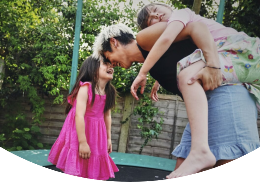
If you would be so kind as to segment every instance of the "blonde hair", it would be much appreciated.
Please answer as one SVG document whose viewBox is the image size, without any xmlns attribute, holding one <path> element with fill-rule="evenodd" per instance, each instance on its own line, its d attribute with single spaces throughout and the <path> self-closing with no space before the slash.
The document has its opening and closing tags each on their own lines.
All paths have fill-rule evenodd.
<svg viewBox="0 0 260 182">
<path fill-rule="evenodd" d="M 110 25 L 112 26 L 104 27 L 103 29 L 96 38 L 93 47 L 93 54 L 92 56 L 97 59 L 102 59 L 103 46 L 102 45 L 111 38 L 116 37 L 118 37 L 122 35 L 122 33 L 126 33 L 134 35 L 133 31 L 128 27 L 126 25 L 119 23 L 121 24 Z"/>
</svg>

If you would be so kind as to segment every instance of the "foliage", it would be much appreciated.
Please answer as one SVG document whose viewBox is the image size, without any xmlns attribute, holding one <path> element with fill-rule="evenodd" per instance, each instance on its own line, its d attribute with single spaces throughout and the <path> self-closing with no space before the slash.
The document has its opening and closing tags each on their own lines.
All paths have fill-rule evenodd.
<svg viewBox="0 0 260 182">
<path fill-rule="evenodd" d="M 139 123 L 137 126 L 140 130 L 141 128 L 141 137 L 145 139 L 145 140 L 140 149 L 139 154 L 141 154 L 143 149 L 147 144 L 150 141 L 154 138 L 156 138 L 157 139 L 162 129 L 162 125 L 164 121 L 162 117 L 160 117 L 160 121 L 158 123 L 154 118 L 159 112 L 158 108 L 154 107 L 152 101 L 147 94 L 144 94 L 143 98 L 141 99 L 140 100 L 138 106 L 136 106 L 133 113 L 134 115 L 138 115 L 140 116 L 138 119 Z"/>
<path fill-rule="evenodd" d="M 36 149 L 43 148 L 43 144 L 38 141 L 37 138 L 41 136 L 40 129 L 38 125 L 39 124 L 35 122 L 32 124 L 28 122 L 25 114 L 24 114 L 22 108 L 23 110 L 24 105 L 17 103 L 12 102 L 12 105 L 6 105 L 5 109 L 12 111 L 10 112 L 5 114 L 5 120 L 3 124 L 0 128 L 0 147 L 7 149 L 8 151 L 21 150 L 29 149 L 31 150 Z"/>
<path fill-rule="evenodd" d="M 8 147 L 6 142 L 11 143 L 20 149 L 20 140 L 28 141 L 22 135 L 29 132 L 34 132 L 32 129 L 24 131 L 24 128 L 29 128 L 40 125 L 43 120 L 42 115 L 44 111 L 44 101 L 41 97 L 51 95 L 56 96 L 54 103 L 62 103 L 64 97 L 60 90 L 68 90 L 70 76 L 76 12 L 77 6 L 77 1 L 71 0 L 64 1 L 60 0 L 53 1 L 49 0 L 2 0 L 0 6 L 0 29 L 1 33 L 0 38 L 0 58 L 4 60 L 5 64 L 5 72 L 2 89 L 0 90 L 1 114 L 2 118 L 5 122 L 1 124 L 0 134 L 3 147 Z M 121 0 L 98 1 L 85 0 L 83 4 L 80 49 L 78 70 L 85 57 L 86 59 L 92 52 L 91 48 L 97 35 L 102 27 L 118 22 L 119 20 L 123 21 L 131 27 L 134 27 L 133 19 L 135 12 L 131 8 L 132 1 L 125 3 L 125 9 L 119 8 Z M 10 107 L 15 95 L 17 98 L 23 95 L 26 97 L 32 113 L 32 123 L 30 124 L 28 118 L 21 109 L 17 109 L 16 112 L 12 112 L 14 107 Z M 24 149 L 28 149 L 32 146 L 37 149 L 37 145 L 28 145 L 21 146 Z M 16 130 L 20 132 L 19 137 L 16 135 L 9 135 L 11 132 L 17 134 Z M 37 139 L 40 133 L 36 131 L 33 138 Z M 4 116 L 2 112 L 8 113 Z M 122 78 L 126 75 L 122 73 Z"/>
<path fill-rule="evenodd" d="M 246 33 L 250 36 L 256 37 L 260 37 L 260 26 L 256 26 L 260 24 L 260 1 L 258 0 L 227 0 L 229 1 L 225 1 L 225 6 L 223 20 L 223 25 L 234 28 L 238 31 L 243 31 Z M 212 19 L 216 20 L 216 18 L 218 10 L 219 1 L 213 0 L 202 0 L 201 6 L 200 15 L 210 19 Z M 193 1 L 195 0 L 169 0 L 168 3 L 173 6 L 177 9 L 186 8 L 186 7 L 192 9 Z"/>
<path fill-rule="evenodd" d="M 68 90 L 69 85 L 74 37 L 75 20 L 77 5 L 77 1 L 71 0 L 2 0 L 0 4 L 0 59 L 3 59 L 5 64 L 5 71 L 2 88 L 0 91 L 1 117 L 5 122 L 1 123 L 0 132 L 0 142 L 3 147 L 13 150 L 15 150 L 7 144 L 13 143 L 17 150 L 20 149 L 39 148 L 42 146 L 36 142 L 30 143 L 27 134 L 30 134 L 36 141 L 41 132 L 32 130 L 32 126 L 38 127 L 43 121 L 42 115 L 44 112 L 44 101 L 41 96 L 55 96 L 54 104 L 62 103 L 64 97 L 60 90 Z M 123 0 L 83 0 L 82 21 L 81 30 L 80 49 L 78 69 L 85 58 L 92 54 L 91 46 L 93 45 L 95 38 L 103 26 L 107 26 L 119 22 L 123 22 L 137 33 L 137 28 L 135 24 L 135 19 L 137 11 L 143 4 L 142 0 L 137 7 L 133 7 L 133 0 L 127 2 Z M 232 0 L 226 2 L 224 19 L 223 21 L 224 25 L 233 27 L 240 31 L 244 31 L 252 36 L 260 36 L 260 30 L 259 26 L 260 14 L 259 1 L 255 0 L 241 1 L 243 0 Z M 123 68 L 115 68 L 115 74 L 113 82 L 119 92 L 123 93 L 128 92 L 132 82 L 138 73 L 141 66 L 140 64 L 134 64 L 131 69 L 127 70 Z M 215 19 L 217 11 L 217 5 L 216 0 L 202 1 L 201 15 L 210 18 Z M 22 112 L 23 106 L 17 103 L 13 103 L 14 98 L 26 97 L 32 116 L 32 120 Z M 191 8 L 193 0 L 168 0 L 167 3 L 173 5 L 178 9 L 187 7 Z M 149 74 L 147 80 L 146 93 L 150 91 L 153 85 L 154 80 Z M 170 93 L 160 87 L 159 93 Z"/>
<path fill-rule="evenodd" d="M 223 19 L 223 25 L 227 26 L 232 27 L 239 31 L 243 31 L 249 35 L 249 36 L 256 37 L 260 37 L 260 26 L 256 26 L 260 24 L 260 1 L 258 0 L 246 0 L 248 1 L 240 0 L 230 0 L 225 2 L 225 11 Z"/>
</svg>

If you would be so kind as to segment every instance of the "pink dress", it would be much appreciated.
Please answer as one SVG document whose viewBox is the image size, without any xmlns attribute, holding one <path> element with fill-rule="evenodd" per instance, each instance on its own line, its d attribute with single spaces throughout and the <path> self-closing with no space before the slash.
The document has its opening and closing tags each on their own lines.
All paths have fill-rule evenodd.
<svg viewBox="0 0 260 182">
<path fill-rule="evenodd" d="M 168 24 L 174 21 L 178 21 L 182 22 L 184 26 L 192 22 L 201 22 L 205 24 L 213 37 L 217 47 L 219 56 L 221 71 L 222 71 L 223 81 L 222 85 L 235 85 L 240 84 L 244 85 L 256 100 L 256 105 L 259 112 L 260 110 L 260 39 L 257 37 L 250 37 L 243 32 L 237 32 L 234 28 L 226 27 L 219 23 L 213 20 L 205 18 L 199 15 L 196 15 L 194 12 L 187 8 L 179 10 L 174 10 L 171 16 L 168 21 Z M 177 67 L 177 74 L 183 69 L 196 62 L 202 60 L 206 63 L 202 50 L 198 49 L 190 55 L 184 58 L 178 62 Z"/>
<path fill-rule="evenodd" d="M 91 108 L 92 93 L 91 84 L 88 82 L 80 82 L 80 86 L 88 85 L 88 99 L 87 106 L 85 114 L 85 130 L 87 141 L 91 151 L 91 157 L 88 159 L 83 159 L 79 157 L 78 147 L 79 147 L 78 139 L 76 129 L 75 119 L 76 105 L 76 100 L 75 100 L 71 109 L 67 116 L 59 136 L 56 141 L 53 145 L 50 152 L 48 157 L 48 161 L 54 164 L 57 168 L 61 169 L 64 173 L 86 178 L 102 180 L 106 180 L 110 178 L 114 178 L 114 172 L 119 171 L 117 167 L 111 158 L 108 153 L 107 144 L 107 134 L 103 111 L 104 109 L 106 99 L 106 95 L 100 95 L 102 96 L 96 94 L 94 103 Z M 70 100 L 68 97 L 68 103 Z"/>
<path fill-rule="evenodd" d="M 243 32 L 238 32 L 234 29 L 229 27 L 226 27 L 219 23 L 211 19 L 208 19 L 196 14 L 191 10 L 187 8 L 183 9 L 177 10 L 174 10 L 172 14 L 168 20 L 168 24 L 174 21 L 178 21 L 182 22 L 184 26 L 192 22 L 201 22 L 205 24 L 213 37 L 215 41 L 216 41 L 221 38 L 236 34 L 237 35 L 247 35 Z"/>
</svg>

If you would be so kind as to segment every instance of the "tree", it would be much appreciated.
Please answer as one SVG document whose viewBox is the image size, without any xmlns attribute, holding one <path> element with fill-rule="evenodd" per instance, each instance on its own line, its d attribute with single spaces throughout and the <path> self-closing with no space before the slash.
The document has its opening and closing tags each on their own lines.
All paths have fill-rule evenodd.
<svg viewBox="0 0 260 182">
<path fill-rule="evenodd" d="M 46 95 L 50 95 L 57 96 L 53 103 L 59 103 L 63 102 L 62 89 L 68 90 L 71 67 L 74 31 L 77 2 L 73 0 L 57 0 L 53 1 L 49 0 L 3 0 L 0 5 L 0 28 L 1 34 L 0 41 L 0 58 L 4 60 L 5 64 L 5 73 L 3 79 L 3 86 L 0 92 L 1 110 L 4 111 L 4 123 L 1 123 L 0 132 L 0 146 L 10 150 L 32 149 L 42 147 L 35 139 L 40 135 L 38 126 L 43 120 L 42 115 L 44 111 L 44 101 L 41 96 Z M 122 0 L 115 0 L 105 1 L 99 0 L 95 1 L 89 0 L 84 0 L 82 20 L 79 65 L 92 53 L 91 47 L 102 26 L 106 26 L 119 21 L 123 21 L 131 27 L 134 27 L 133 19 L 135 11 L 131 9 L 132 0 L 127 4 L 125 9 L 120 9 L 119 4 Z M 30 124 L 22 110 L 23 106 L 18 102 L 13 102 L 14 98 L 18 98 L 22 96 L 26 96 L 33 115 L 33 120 Z M 125 74 L 122 74 L 122 80 Z"/>
<path fill-rule="evenodd" d="M 194 0 L 193 6 L 192 9 L 196 14 L 199 14 L 201 7 L 201 0 Z"/>
<path fill-rule="evenodd" d="M 260 1 L 258 0 L 250 0 L 246 1 L 242 0 L 226 0 L 225 3 L 225 7 L 223 21 L 223 25 L 234 28 L 238 31 L 243 31 L 249 35 L 249 36 L 260 37 L 260 29 L 258 25 L 260 24 Z M 216 17 L 218 9 L 218 4 L 216 0 L 203 0 L 201 3 L 201 9 L 199 14 L 207 18 L 216 20 Z M 170 4 L 178 9 L 187 7 L 191 9 L 192 9 L 193 4 L 194 0 L 170 0 Z"/>
</svg>

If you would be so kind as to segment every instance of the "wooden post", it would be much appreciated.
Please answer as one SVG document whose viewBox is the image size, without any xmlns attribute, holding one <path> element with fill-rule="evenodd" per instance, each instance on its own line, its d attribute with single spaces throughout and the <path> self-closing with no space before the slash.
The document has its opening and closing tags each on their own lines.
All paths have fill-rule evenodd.
<svg viewBox="0 0 260 182">
<path fill-rule="evenodd" d="M 196 14 L 199 14 L 201 6 L 201 1 L 203 0 L 194 0 L 193 6 L 192 9 Z"/>
<path fill-rule="evenodd" d="M 120 138 L 119 136 L 119 141 L 118 152 L 125 153 L 126 151 L 127 144 L 129 131 L 130 122 L 131 122 L 130 118 L 129 118 L 126 123 L 122 124 L 121 129 Z M 125 98 L 123 113 L 123 118 L 122 120 L 124 121 L 129 117 L 133 110 L 134 100 L 134 98 L 130 93 L 126 95 Z"/>
<path fill-rule="evenodd" d="M 170 150 L 169 159 L 172 159 L 172 152 L 174 148 L 175 141 L 176 129 L 176 125 L 177 117 L 178 113 L 179 101 L 178 97 L 176 96 L 175 104 L 174 113 L 174 119 L 172 129 L 172 138 Z"/>
</svg>

